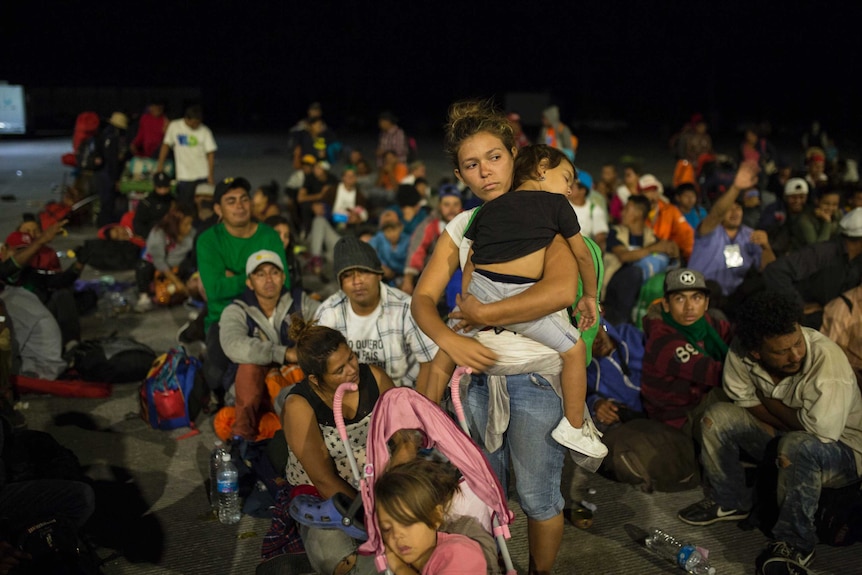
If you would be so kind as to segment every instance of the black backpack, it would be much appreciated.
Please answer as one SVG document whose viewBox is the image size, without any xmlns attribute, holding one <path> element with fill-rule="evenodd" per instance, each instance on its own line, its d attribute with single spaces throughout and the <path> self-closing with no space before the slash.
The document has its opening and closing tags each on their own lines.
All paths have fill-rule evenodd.
<svg viewBox="0 0 862 575">
<path fill-rule="evenodd" d="M 141 248 L 132 242 L 106 239 L 89 239 L 84 242 L 83 246 L 77 249 L 77 259 L 87 265 L 99 270 L 108 271 L 131 270 L 135 268 L 140 258 Z"/>
<path fill-rule="evenodd" d="M 83 379 L 96 382 L 119 383 L 129 383 L 143 381 L 147 376 L 149 370 L 156 358 L 156 354 L 150 347 L 131 338 L 109 336 L 111 337 L 83 341 L 70 351 L 69 355 L 74 369 L 78 372 Z"/>
</svg>

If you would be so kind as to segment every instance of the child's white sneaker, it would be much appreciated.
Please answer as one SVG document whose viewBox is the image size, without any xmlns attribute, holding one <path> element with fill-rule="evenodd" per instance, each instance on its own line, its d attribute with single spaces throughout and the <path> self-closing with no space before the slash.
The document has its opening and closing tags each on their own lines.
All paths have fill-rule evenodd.
<svg viewBox="0 0 862 575">
<path fill-rule="evenodd" d="M 591 418 L 586 418 L 583 425 L 580 429 L 573 427 L 564 416 L 560 422 L 551 434 L 554 440 L 571 450 L 581 453 L 590 457 L 601 458 L 605 457 L 609 451 L 599 438 L 600 434 L 592 422 Z"/>
</svg>

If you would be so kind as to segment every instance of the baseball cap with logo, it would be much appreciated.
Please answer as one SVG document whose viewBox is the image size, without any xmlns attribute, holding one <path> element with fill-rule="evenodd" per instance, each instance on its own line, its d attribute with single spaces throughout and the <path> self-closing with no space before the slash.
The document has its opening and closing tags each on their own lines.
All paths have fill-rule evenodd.
<svg viewBox="0 0 862 575">
<path fill-rule="evenodd" d="M 685 268 L 681 268 L 670 271 L 666 275 L 664 285 L 664 293 L 666 296 L 674 292 L 694 290 L 702 291 L 708 293 L 709 289 L 706 284 L 704 276 L 698 271 Z"/>
<path fill-rule="evenodd" d="M 250 275 L 262 264 L 269 263 L 284 271 L 284 265 L 279 255 L 270 250 L 259 250 L 248 257 L 246 265 L 246 276 Z"/>
</svg>

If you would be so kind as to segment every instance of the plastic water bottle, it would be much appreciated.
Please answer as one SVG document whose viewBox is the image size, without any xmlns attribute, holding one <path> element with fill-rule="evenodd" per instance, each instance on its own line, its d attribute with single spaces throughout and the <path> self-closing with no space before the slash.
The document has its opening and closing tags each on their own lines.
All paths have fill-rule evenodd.
<svg viewBox="0 0 862 575">
<path fill-rule="evenodd" d="M 684 544 L 672 536 L 659 529 L 653 529 L 650 535 L 646 538 L 645 543 L 647 547 L 670 563 L 676 565 L 690 574 L 699 575 L 715 575 L 715 569 L 709 565 L 707 560 L 695 545 Z"/>
<path fill-rule="evenodd" d="M 218 479 L 218 469 L 222 460 L 222 454 L 227 453 L 223 443 L 220 439 L 215 441 L 215 445 L 210 458 L 210 500 L 211 508 L 214 514 L 218 515 L 219 504 Z"/>
<path fill-rule="evenodd" d="M 218 498 L 219 504 L 218 513 L 219 521 L 224 524 L 234 524 L 240 521 L 241 515 L 239 504 L 238 491 L 238 473 L 229 453 L 223 453 L 221 463 L 218 468 L 217 479 Z"/>
</svg>

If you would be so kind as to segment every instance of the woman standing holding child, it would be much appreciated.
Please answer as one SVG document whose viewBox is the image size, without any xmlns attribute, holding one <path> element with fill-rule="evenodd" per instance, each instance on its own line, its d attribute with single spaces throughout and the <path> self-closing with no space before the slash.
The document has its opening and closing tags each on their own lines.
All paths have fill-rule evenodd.
<svg viewBox="0 0 862 575">
<path fill-rule="evenodd" d="M 527 516 L 531 574 L 551 573 L 562 540 L 564 500 L 559 489 L 565 449 L 550 437 L 563 415 L 561 403 L 551 384 L 560 382 L 561 362 L 558 352 L 510 331 L 482 331 L 474 338 L 462 336 L 442 322 L 435 306 L 455 270 L 466 262 L 472 242 L 464 237 L 472 214 L 466 211 L 453 219 L 442 234 L 413 294 L 412 310 L 417 323 L 457 365 L 470 366 L 476 374 L 468 389 L 464 406 L 473 436 L 480 442 L 505 490 L 510 458 L 522 507 Z M 453 164 L 455 175 L 486 203 L 512 190 L 515 150 L 514 133 L 506 118 L 486 102 L 460 102 L 450 108 L 445 141 L 446 151 Z M 574 257 L 566 241 L 558 236 L 546 247 L 542 279 L 519 294 L 498 302 L 482 305 L 471 295 L 459 299 L 460 312 L 452 316 L 467 318 L 472 325 L 502 325 L 535 320 L 568 307 L 576 299 L 577 271 Z M 439 401 L 443 389 L 424 390 L 432 400 Z M 595 301 L 581 301 L 578 309 L 595 308 Z M 495 409 L 489 406 L 493 396 Z"/>
</svg>

